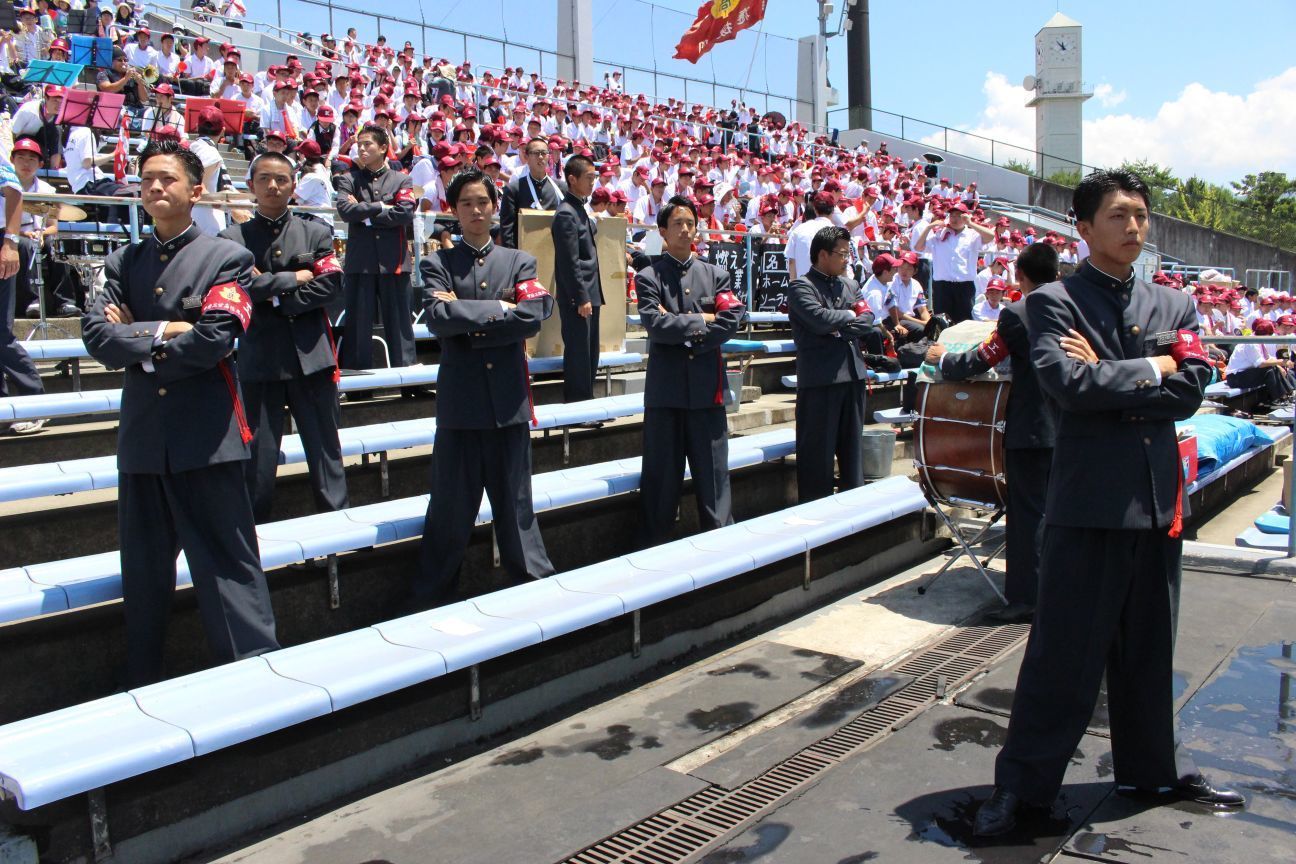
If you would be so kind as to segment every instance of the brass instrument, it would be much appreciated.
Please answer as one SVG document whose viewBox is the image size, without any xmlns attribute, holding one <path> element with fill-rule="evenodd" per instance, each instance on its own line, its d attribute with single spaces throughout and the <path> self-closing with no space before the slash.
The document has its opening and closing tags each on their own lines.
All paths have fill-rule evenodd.
<svg viewBox="0 0 1296 864">
<path fill-rule="evenodd" d="M 144 82 L 151 87 L 156 84 L 160 77 L 160 73 L 157 64 L 150 64 L 144 68 L 142 75 Z"/>
</svg>

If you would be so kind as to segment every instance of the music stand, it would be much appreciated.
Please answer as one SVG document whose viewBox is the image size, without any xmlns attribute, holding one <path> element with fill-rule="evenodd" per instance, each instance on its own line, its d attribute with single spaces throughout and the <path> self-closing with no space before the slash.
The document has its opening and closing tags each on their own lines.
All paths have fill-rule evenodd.
<svg viewBox="0 0 1296 864">
<path fill-rule="evenodd" d="M 111 39 L 81 34 L 75 34 L 70 37 L 70 61 L 85 66 L 108 68 L 112 66 L 113 43 Z"/>
<path fill-rule="evenodd" d="M 44 60 L 31 60 L 23 75 L 23 80 L 30 83 L 45 84 L 53 84 L 65 87 L 70 87 L 74 85 L 84 69 L 84 65 Z"/>
<path fill-rule="evenodd" d="M 125 99 L 124 94 L 82 90 L 66 90 L 56 123 L 77 126 L 88 126 L 94 129 L 109 131 L 118 129 Z"/>
<path fill-rule="evenodd" d="M 189 97 L 185 103 L 185 133 L 196 134 L 198 130 L 198 121 L 200 113 L 208 107 L 215 107 L 221 112 L 225 131 L 233 135 L 242 135 L 246 104 L 244 100 Z"/>
</svg>

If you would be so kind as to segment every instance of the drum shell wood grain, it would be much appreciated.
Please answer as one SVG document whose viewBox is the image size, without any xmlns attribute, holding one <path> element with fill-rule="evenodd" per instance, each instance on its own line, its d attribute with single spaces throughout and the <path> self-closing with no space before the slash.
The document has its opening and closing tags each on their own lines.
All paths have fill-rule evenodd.
<svg viewBox="0 0 1296 864">
<path fill-rule="evenodd" d="M 1009 381 L 983 381 L 920 383 L 917 403 L 919 416 L 915 425 L 915 454 L 920 484 L 929 497 L 946 504 L 980 503 L 993 510 L 1006 505 L 1006 485 L 1003 475 L 1003 430 L 1006 417 Z"/>
</svg>

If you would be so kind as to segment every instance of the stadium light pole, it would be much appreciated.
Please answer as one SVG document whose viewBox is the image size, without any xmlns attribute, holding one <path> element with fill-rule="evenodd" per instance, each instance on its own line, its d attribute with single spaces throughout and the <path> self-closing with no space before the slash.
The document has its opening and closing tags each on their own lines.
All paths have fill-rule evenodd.
<svg viewBox="0 0 1296 864">
<path fill-rule="evenodd" d="M 847 12 L 844 24 L 847 44 L 848 122 L 851 129 L 872 129 L 871 98 L 871 65 L 869 31 L 869 0 L 845 0 Z"/>
</svg>

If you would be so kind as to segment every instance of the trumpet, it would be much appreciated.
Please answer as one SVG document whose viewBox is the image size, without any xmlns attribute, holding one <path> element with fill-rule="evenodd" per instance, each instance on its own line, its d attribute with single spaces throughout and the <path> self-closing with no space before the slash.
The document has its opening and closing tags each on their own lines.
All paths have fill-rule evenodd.
<svg viewBox="0 0 1296 864">
<path fill-rule="evenodd" d="M 143 80 L 147 85 L 152 86 L 156 84 L 160 77 L 160 73 L 156 64 L 150 64 L 143 69 L 142 76 Z"/>
</svg>

